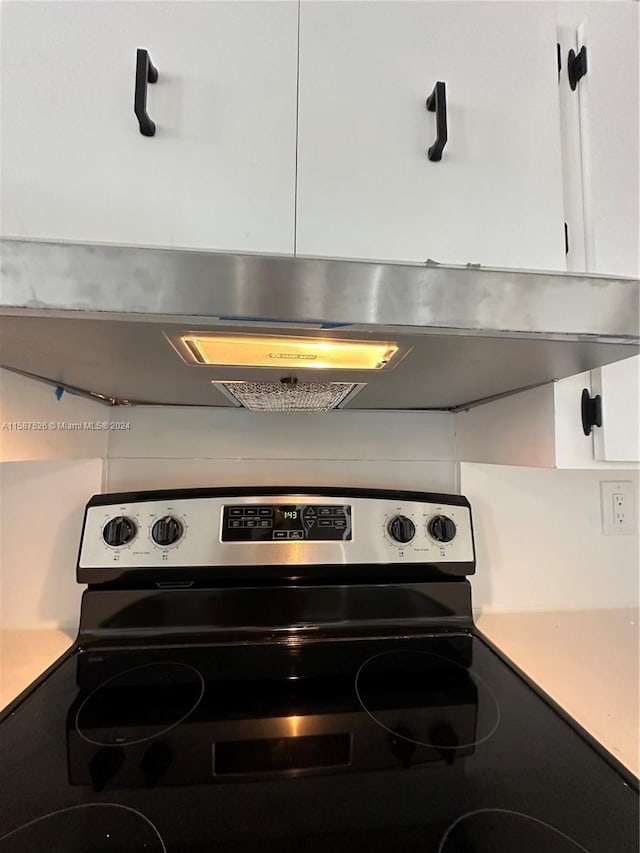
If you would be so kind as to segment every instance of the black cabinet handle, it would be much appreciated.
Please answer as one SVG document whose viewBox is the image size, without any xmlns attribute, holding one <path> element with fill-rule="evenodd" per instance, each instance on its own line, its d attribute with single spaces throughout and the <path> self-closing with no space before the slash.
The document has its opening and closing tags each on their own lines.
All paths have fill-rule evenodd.
<svg viewBox="0 0 640 853">
<path fill-rule="evenodd" d="M 429 148 L 427 153 L 429 161 L 440 161 L 442 157 L 442 152 L 448 140 L 447 132 L 446 89 L 444 82 L 438 81 L 435 86 L 433 91 L 426 101 L 427 110 L 436 113 L 436 125 L 437 131 L 436 140 L 433 145 Z"/>
<path fill-rule="evenodd" d="M 152 63 L 147 50 L 143 49 L 137 49 L 136 74 L 134 104 L 134 111 L 139 123 L 140 134 L 151 137 L 155 135 L 156 128 L 155 124 L 148 115 L 146 108 L 147 92 L 147 83 L 155 83 L 158 79 L 158 71 Z"/>
<path fill-rule="evenodd" d="M 602 427 L 602 401 L 600 395 L 596 395 L 592 398 L 588 389 L 584 388 L 582 392 L 581 399 L 581 418 L 584 435 L 589 436 L 594 426 L 598 427 Z"/>
<path fill-rule="evenodd" d="M 568 77 L 571 89 L 575 91 L 577 84 L 581 78 L 587 74 L 588 67 L 587 64 L 587 47 L 583 45 L 577 55 L 572 48 L 568 54 L 567 67 Z"/>
</svg>

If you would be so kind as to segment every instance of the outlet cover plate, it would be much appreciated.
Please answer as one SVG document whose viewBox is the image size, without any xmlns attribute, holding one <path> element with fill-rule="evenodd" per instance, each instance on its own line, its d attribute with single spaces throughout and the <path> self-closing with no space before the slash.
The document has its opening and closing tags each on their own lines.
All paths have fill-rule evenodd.
<svg viewBox="0 0 640 853">
<path fill-rule="evenodd" d="M 622 480 L 613 480 L 609 481 L 601 481 L 601 501 L 602 529 L 604 535 L 634 535 L 637 531 L 637 489 L 634 482 Z"/>
</svg>

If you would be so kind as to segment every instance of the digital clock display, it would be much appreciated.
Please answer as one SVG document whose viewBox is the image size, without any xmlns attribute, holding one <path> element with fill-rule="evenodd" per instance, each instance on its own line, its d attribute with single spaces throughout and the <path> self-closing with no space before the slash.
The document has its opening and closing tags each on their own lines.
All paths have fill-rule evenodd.
<svg viewBox="0 0 640 853">
<path fill-rule="evenodd" d="M 352 539 L 352 507 L 344 504 L 333 505 L 325 504 L 240 504 L 224 506 L 221 540 L 225 542 L 273 542 L 294 541 L 348 541 Z"/>
</svg>

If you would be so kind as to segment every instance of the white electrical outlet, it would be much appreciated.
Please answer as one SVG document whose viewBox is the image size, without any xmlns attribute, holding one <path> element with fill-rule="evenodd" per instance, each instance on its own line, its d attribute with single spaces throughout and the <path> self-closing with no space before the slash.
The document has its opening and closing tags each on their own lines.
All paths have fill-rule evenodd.
<svg viewBox="0 0 640 853">
<path fill-rule="evenodd" d="M 632 535 L 637 531 L 636 486 L 632 481 L 601 481 L 601 495 L 602 527 L 604 535 Z"/>
</svg>

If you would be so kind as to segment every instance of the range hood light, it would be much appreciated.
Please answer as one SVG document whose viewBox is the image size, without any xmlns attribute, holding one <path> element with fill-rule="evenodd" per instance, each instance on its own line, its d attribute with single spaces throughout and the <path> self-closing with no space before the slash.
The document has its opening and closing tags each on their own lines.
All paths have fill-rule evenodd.
<svg viewBox="0 0 640 853">
<path fill-rule="evenodd" d="M 337 340 L 322 340 L 313 338 L 289 337 L 189 334 L 180 336 L 181 345 L 180 353 L 188 353 L 197 364 L 225 366 L 258 367 L 308 369 L 306 368 L 322 369 L 377 370 L 386 367 L 399 350 L 396 343 Z"/>
</svg>

